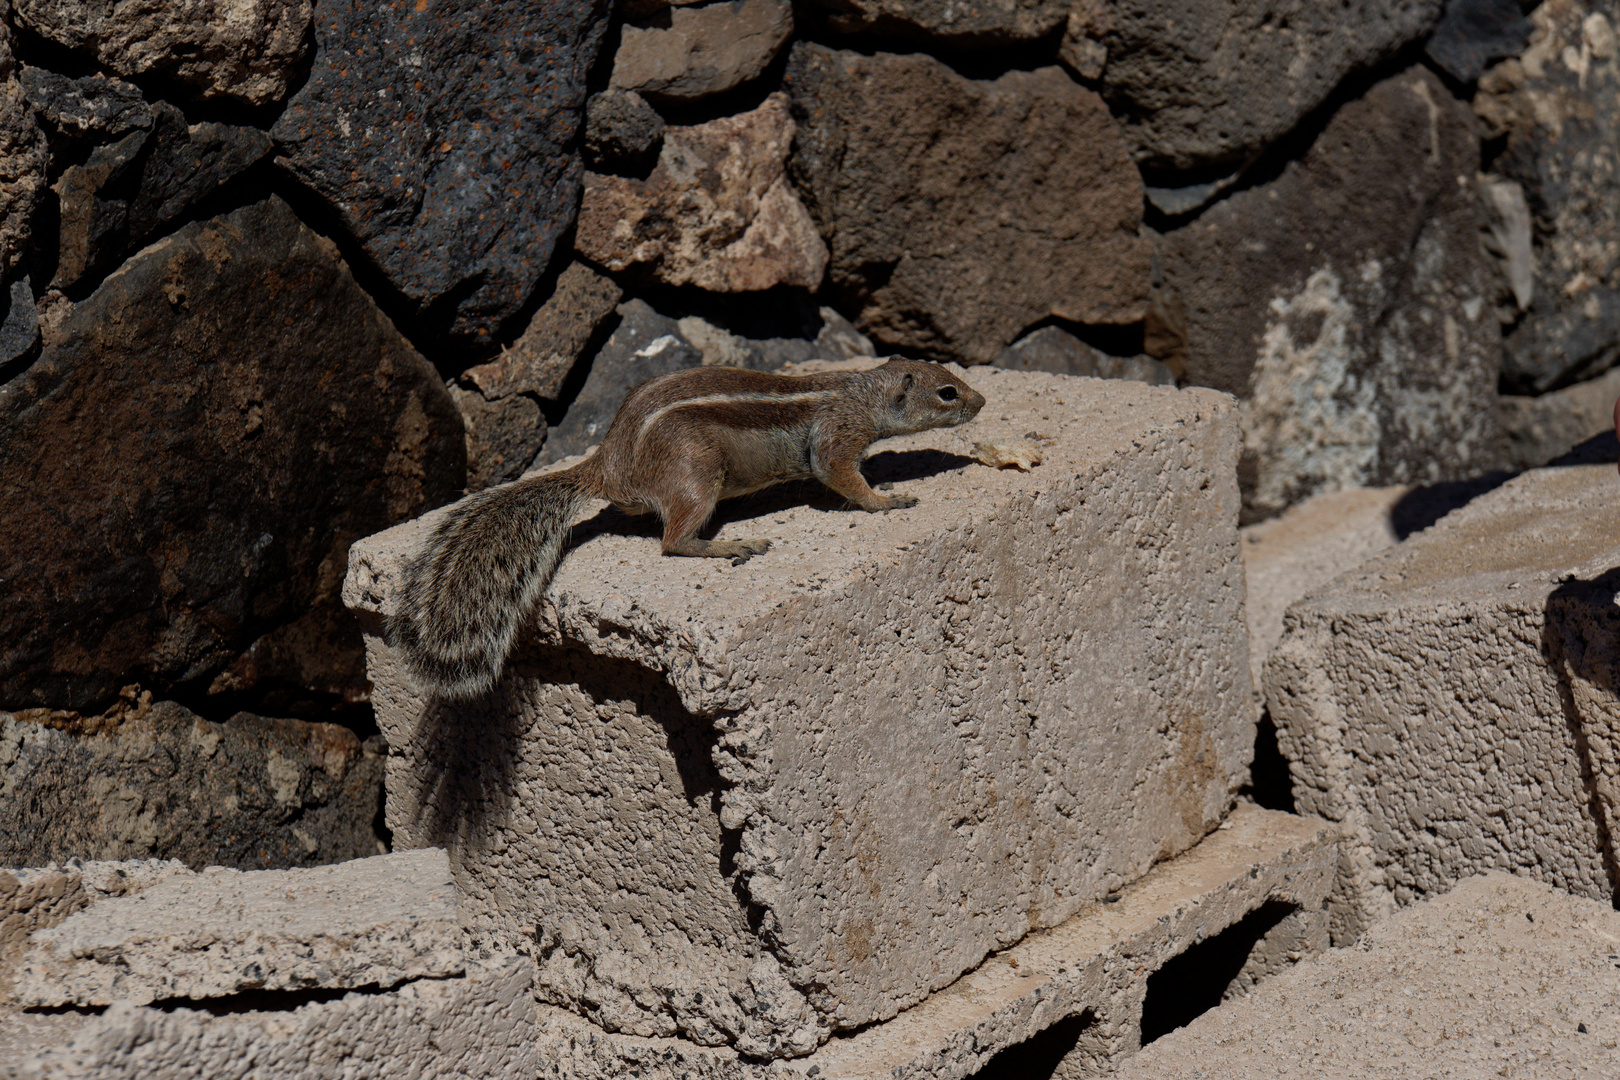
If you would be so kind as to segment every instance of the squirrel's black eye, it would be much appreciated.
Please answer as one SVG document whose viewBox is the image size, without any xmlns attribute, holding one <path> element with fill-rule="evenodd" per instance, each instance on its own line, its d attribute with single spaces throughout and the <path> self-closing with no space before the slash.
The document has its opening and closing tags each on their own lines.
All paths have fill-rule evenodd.
<svg viewBox="0 0 1620 1080">
<path fill-rule="evenodd" d="M 947 385 L 940 388 L 938 392 L 938 396 L 942 401 L 949 402 L 955 401 L 958 396 L 958 390 L 953 386 Z"/>
<path fill-rule="evenodd" d="M 901 392 L 894 400 L 894 404 L 895 408 L 899 409 L 904 407 L 906 399 L 906 395 Z"/>
</svg>

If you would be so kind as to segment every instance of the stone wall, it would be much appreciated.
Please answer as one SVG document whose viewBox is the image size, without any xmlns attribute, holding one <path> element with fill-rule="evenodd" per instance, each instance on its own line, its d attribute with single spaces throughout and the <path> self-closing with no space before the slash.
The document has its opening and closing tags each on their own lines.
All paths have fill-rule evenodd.
<svg viewBox="0 0 1620 1080">
<path fill-rule="evenodd" d="M 946 3 L 941 0 L 584 0 L 571 4 L 258 0 L 245 6 L 118 5 L 106 0 L 0 0 L 0 694 L 0 708 L 72 714 L 52 729 L 81 740 L 129 686 L 221 724 L 240 712 L 373 730 L 359 629 L 337 596 L 352 541 L 593 444 L 625 390 L 650 375 L 695 363 L 751 366 L 892 352 L 964 363 L 1215 387 L 1242 401 L 1244 515 L 1264 519 L 1314 494 L 1358 485 L 1432 483 L 1539 464 L 1590 432 L 1620 351 L 1620 138 L 1613 1 L 1366 0 L 1303 14 L 1273 0 L 1188 4 L 1149 0 Z"/>
</svg>

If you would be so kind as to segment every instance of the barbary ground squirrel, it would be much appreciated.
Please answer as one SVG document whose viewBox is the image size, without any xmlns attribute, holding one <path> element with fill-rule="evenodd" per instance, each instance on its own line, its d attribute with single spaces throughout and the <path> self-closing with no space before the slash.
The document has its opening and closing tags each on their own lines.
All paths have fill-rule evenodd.
<svg viewBox="0 0 1620 1080">
<path fill-rule="evenodd" d="M 687 368 L 649 381 L 633 390 L 621 405 L 597 453 L 574 467 L 476 493 L 452 510 L 408 567 L 397 613 L 389 620 L 388 635 L 419 688 L 444 698 L 470 698 L 495 686 L 515 637 L 556 570 L 572 520 L 592 498 L 606 499 L 626 513 L 657 513 L 664 523 L 663 554 L 728 558 L 738 564 L 769 549 L 767 539 L 708 541 L 698 536 L 720 500 L 747 494 L 780 482 L 814 477 L 864 511 L 877 512 L 913 506 L 916 498 L 875 493 L 857 468 L 863 451 L 878 439 L 967 423 L 982 409 L 985 399 L 939 364 L 895 358 L 872 370 L 791 376 L 720 367 Z"/>
</svg>

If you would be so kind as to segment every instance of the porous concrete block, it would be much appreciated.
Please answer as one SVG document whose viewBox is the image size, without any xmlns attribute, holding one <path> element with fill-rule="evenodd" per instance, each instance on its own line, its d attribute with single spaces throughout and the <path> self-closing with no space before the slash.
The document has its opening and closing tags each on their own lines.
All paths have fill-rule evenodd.
<svg viewBox="0 0 1620 1080">
<path fill-rule="evenodd" d="M 447 860 L 443 851 L 428 848 L 308 869 L 245 872 L 222 868 L 171 874 L 129 895 L 100 898 L 47 928 L 35 930 L 14 975 L 12 995 L 21 1006 L 90 1006 L 223 997 L 251 990 L 344 989 L 371 985 L 388 988 L 413 979 L 453 976 L 463 972 L 461 934 Z M 67 874 L 63 889 L 83 888 Z"/>
<path fill-rule="evenodd" d="M 1150 979 L 1170 962 L 1270 906 L 1292 911 L 1257 943 L 1230 991 L 1241 995 L 1257 980 L 1326 948 L 1324 900 L 1333 878 L 1336 854 L 1333 828 L 1325 823 L 1243 805 L 1215 832 L 1190 851 L 1160 866 L 1104 903 L 1089 907 L 1055 929 L 1014 946 L 892 1020 L 835 1038 L 806 1058 L 768 1063 L 741 1058 L 733 1049 L 702 1047 L 688 1040 L 609 1034 L 563 1009 L 541 1006 L 537 1015 L 537 1055 L 541 1077 L 559 1080 L 759 1080 L 800 1077 L 821 1080 L 960 1080 L 976 1076 L 1000 1080 L 1023 1074 L 992 1072 L 997 1054 L 1078 1017 L 1079 1035 L 1054 1077 L 1102 1076 L 1138 1048 L 1143 1005 Z"/>
<path fill-rule="evenodd" d="M 1566 895 L 1546 885 L 1490 871 L 1462 882 L 1448 893 L 1407 908 L 1371 929 L 1358 949 L 1337 949 L 1303 962 L 1245 999 L 1214 1009 L 1120 1064 L 1118 1080 L 1271 1080 L 1280 1076 L 1306 1080 L 1432 1077 L 1602 1077 L 1614 1075 L 1620 1024 L 1614 993 L 1620 918 L 1609 903 Z"/>
<path fill-rule="evenodd" d="M 536 1075 L 532 962 L 526 957 L 509 957 L 473 967 L 462 977 L 416 980 L 391 991 L 350 992 L 332 1000 L 294 1001 L 280 1009 L 261 1001 L 256 1008 L 217 1011 L 185 1005 L 163 1009 L 120 1001 L 103 1012 L 60 1022 L 0 1014 L 0 1047 L 5 1044 L 8 1026 L 25 1030 L 38 1040 L 16 1055 L 0 1061 L 0 1078 L 7 1080 L 206 1080 L 239 1076 L 262 1080 L 394 1080 L 399 1077 L 428 1077 L 446 1080 L 525 1080 Z"/>
<path fill-rule="evenodd" d="M 1620 803 L 1620 696 L 1615 688 L 1620 656 L 1620 485 L 1611 454 L 1606 461 L 1533 470 L 1475 500 L 1291 608 L 1284 636 L 1266 664 L 1267 701 L 1299 809 L 1343 824 L 1343 873 L 1333 901 L 1335 942 L 1346 942 L 1396 907 L 1489 868 L 1524 874 L 1580 895 L 1608 901 L 1616 894 L 1614 837 Z"/>
<path fill-rule="evenodd" d="M 1253 732 L 1237 534 L 1237 424 L 1231 398 L 1212 392 L 981 368 L 967 377 L 990 401 L 973 425 L 888 441 L 866 464 L 870 476 L 922 501 L 917 508 L 877 516 L 848 511 L 814 484 L 723 507 L 718 534 L 769 536 L 772 551 L 739 568 L 717 560 L 663 558 L 647 528 L 604 513 L 577 535 L 500 687 L 470 706 L 422 700 L 379 633 L 397 593 L 402 563 L 437 522 L 434 514 L 354 546 L 344 597 L 366 625 L 376 713 L 390 745 L 387 820 L 399 845 L 444 844 L 475 934 L 537 944 L 540 996 L 614 1031 L 732 1046 L 758 1058 L 804 1055 L 831 1034 L 890 1017 L 1036 929 L 1054 926 L 1198 841 L 1224 817 L 1248 768 Z M 1027 473 L 975 465 L 974 443 L 1036 442 L 1045 461 Z"/>
<path fill-rule="evenodd" d="M 1251 674 L 1255 689 L 1261 690 L 1264 661 L 1283 634 L 1285 612 L 1293 603 L 1399 541 L 1390 511 L 1411 490 L 1405 486 L 1378 488 L 1356 488 L 1317 495 L 1289 509 L 1282 516 L 1241 528 L 1246 577 L 1246 613 L 1249 627 Z"/>
</svg>

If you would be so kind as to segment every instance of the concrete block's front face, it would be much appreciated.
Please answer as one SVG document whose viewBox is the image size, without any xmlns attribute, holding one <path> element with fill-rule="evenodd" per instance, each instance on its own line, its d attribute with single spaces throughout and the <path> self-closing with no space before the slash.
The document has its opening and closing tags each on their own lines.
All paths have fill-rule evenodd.
<svg viewBox="0 0 1620 1080">
<path fill-rule="evenodd" d="M 1298 808 L 1345 824 L 1342 875 L 1334 902 L 1334 940 L 1344 943 L 1392 908 L 1482 870 L 1501 869 L 1532 876 L 1571 892 L 1607 901 L 1615 894 L 1613 837 L 1620 792 L 1620 702 L 1615 683 L 1620 661 L 1620 483 L 1610 463 L 1535 470 L 1486 495 L 1290 609 L 1287 633 L 1266 666 L 1268 705 L 1290 764 Z"/>
<path fill-rule="evenodd" d="M 768 536 L 773 550 L 745 565 L 660 557 L 650 536 L 595 532 L 569 553 L 504 684 L 469 708 L 419 700 L 377 635 L 368 643 L 378 716 L 391 747 L 388 820 L 398 843 L 447 845 L 476 927 L 538 942 L 542 995 L 614 1030 L 731 1045 L 755 1057 L 805 1054 L 829 1033 L 891 1016 L 1033 929 L 1052 926 L 1194 843 L 1221 819 L 1249 761 L 1252 723 L 1237 536 L 1236 423 L 1224 395 L 978 368 L 968 378 L 990 401 L 973 425 L 881 443 L 866 471 L 923 500 L 917 508 L 879 516 L 846 511 L 817 492 L 762 497 L 724 511 L 720 537 Z M 345 597 L 375 628 L 392 601 L 402 560 L 434 524 L 431 517 L 355 545 Z M 1045 462 L 1026 474 L 971 462 L 974 444 L 1019 441 L 1034 430 Z"/>
</svg>

